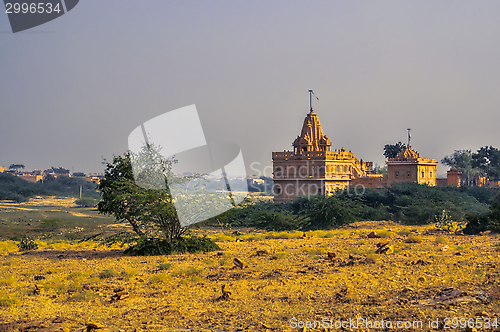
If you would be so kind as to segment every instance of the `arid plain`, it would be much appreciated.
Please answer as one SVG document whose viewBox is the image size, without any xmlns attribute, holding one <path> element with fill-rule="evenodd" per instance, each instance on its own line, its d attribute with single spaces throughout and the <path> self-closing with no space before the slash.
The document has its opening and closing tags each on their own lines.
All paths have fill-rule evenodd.
<svg viewBox="0 0 500 332">
<path fill-rule="evenodd" d="M 19 253 L 16 241 L 7 240 L 0 242 L 0 331 L 288 331 L 293 329 L 312 331 L 336 330 L 333 324 L 350 320 L 392 323 L 396 331 L 396 322 L 422 322 L 422 328 L 415 326 L 399 330 L 437 330 L 428 323 L 438 321 L 438 329 L 463 331 L 480 330 L 489 322 L 491 331 L 498 330 L 500 307 L 500 238 L 492 233 L 479 236 L 457 235 L 437 230 L 434 225 L 420 226 L 405 226 L 387 221 L 354 223 L 344 228 L 328 231 L 264 233 L 248 229 L 196 229 L 194 233 L 205 234 L 218 242 L 221 249 L 215 252 L 141 257 L 125 256 L 121 247 L 107 248 L 94 241 L 78 242 L 77 236 L 68 234 L 102 231 L 110 233 L 121 227 L 108 218 L 99 217 L 92 209 L 74 208 L 68 200 L 48 199 L 37 205 L 37 199 L 21 204 L 3 202 L 1 206 L 2 232 L 15 230 L 36 233 L 40 213 L 50 217 L 56 212 L 71 216 L 71 223 L 58 225 L 46 239 L 38 240 L 39 250 Z M 350 326 L 342 330 L 363 331 L 382 329 L 365 325 Z M 375 253 L 385 243 L 392 249 L 385 253 Z M 243 268 L 236 266 L 234 258 L 245 264 Z M 463 326 L 466 319 L 470 326 Z"/>
</svg>

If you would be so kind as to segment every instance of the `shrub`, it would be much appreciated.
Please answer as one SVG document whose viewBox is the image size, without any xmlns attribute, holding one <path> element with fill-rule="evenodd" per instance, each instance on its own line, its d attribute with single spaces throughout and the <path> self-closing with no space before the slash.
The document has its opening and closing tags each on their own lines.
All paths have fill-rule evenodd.
<svg viewBox="0 0 500 332">
<path fill-rule="evenodd" d="M 407 229 L 403 229 L 399 231 L 398 230 L 397 234 L 403 236 L 407 236 L 412 233 L 411 232 L 411 231 Z"/>
<path fill-rule="evenodd" d="M 440 236 L 436 238 L 435 241 L 437 243 L 441 244 L 446 243 L 446 238 L 442 236 Z"/>
<path fill-rule="evenodd" d="M 447 210 L 442 210 L 441 213 L 435 215 L 434 220 L 436 223 L 436 228 L 439 230 L 450 232 L 454 232 L 458 230 L 460 227 L 460 225 L 452 220 L 450 216 L 446 211 Z"/>
<path fill-rule="evenodd" d="M 76 199 L 74 203 L 78 206 L 81 207 L 95 207 L 98 203 L 99 202 L 95 199 L 90 197 L 83 197 L 83 198 Z"/>
<path fill-rule="evenodd" d="M 221 248 L 212 240 L 206 237 L 181 237 L 170 241 L 165 239 L 153 238 L 143 238 L 138 241 L 137 244 L 126 249 L 124 253 L 131 255 L 140 255 L 144 256 L 149 255 L 163 255 L 172 254 L 173 252 L 180 253 L 184 253 L 188 252 L 192 253 L 197 252 L 208 252 L 218 250 Z"/>
<path fill-rule="evenodd" d="M 14 284 L 16 280 L 11 276 L 7 276 L 2 279 L 0 279 L 0 286 L 10 286 Z"/>
<path fill-rule="evenodd" d="M 420 236 L 413 235 L 409 235 L 405 241 L 407 243 L 418 243 L 422 242 L 422 237 Z"/>
<path fill-rule="evenodd" d="M 119 273 L 115 270 L 111 268 L 108 268 L 99 273 L 99 278 L 101 278 L 102 279 L 115 277 L 119 275 Z"/>
<path fill-rule="evenodd" d="M 68 297 L 67 300 L 69 302 L 87 302 L 98 297 L 99 296 L 95 293 L 89 290 L 85 290 L 77 293 Z"/>
<path fill-rule="evenodd" d="M 172 275 L 176 276 L 193 276 L 201 274 L 203 271 L 203 269 L 202 268 L 190 267 L 189 268 L 182 270 L 177 271 Z"/>
<path fill-rule="evenodd" d="M 19 301 L 15 299 L 3 297 L 0 297 L 0 307 L 7 307 L 15 305 L 19 303 Z"/>
<path fill-rule="evenodd" d="M 121 272 L 121 274 L 124 278 L 124 279 L 128 280 L 129 279 L 137 273 L 137 271 L 133 269 L 125 269 L 125 270 Z"/>
<path fill-rule="evenodd" d="M 169 263 L 161 263 L 158 265 L 158 269 L 161 270 L 167 270 L 171 269 L 173 265 Z"/>
<path fill-rule="evenodd" d="M 390 231 L 386 230 L 382 230 L 382 231 L 377 232 L 377 235 L 381 237 L 382 238 L 386 238 L 391 237 L 393 233 Z"/>
<path fill-rule="evenodd" d="M 150 279 L 150 283 L 153 284 L 158 284 L 167 282 L 170 278 L 168 275 L 163 273 L 158 273 L 160 274 L 153 275 Z"/>
<path fill-rule="evenodd" d="M 490 221 L 489 217 L 486 215 L 472 214 L 468 214 L 466 218 L 468 222 L 466 226 L 463 230 L 464 234 L 472 235 L 480 233 L 480 232 L 488 230 Z"/>
<path fill-rule="evenodd" d="M 80 271 L 74 271 L 69 273 L 66 278 L 69 280 L 83 280 L 84 278 L 84 274 Z"/>
<path fill-rule="evenodd" d="M 32 239 L 27 236 L 25 238 L 21 240 L 18 244 L 19 251 L 27 251 L 34 250 L 38 249 L 38 244 Z"/>
</svg>

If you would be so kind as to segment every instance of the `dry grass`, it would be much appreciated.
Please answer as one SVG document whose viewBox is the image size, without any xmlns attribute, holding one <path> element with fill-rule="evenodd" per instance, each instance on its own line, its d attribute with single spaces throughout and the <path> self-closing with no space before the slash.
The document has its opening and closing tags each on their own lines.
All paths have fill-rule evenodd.
<svg viewBox="0 0 500 332">
<path fill-rule="evenodd" d="M 137 327 L 147 331 L 183 330 L 192 331 L 265 331 L 266 327 L 271 331 L 289 331 L 291 317 L 305 320 L 368 317 L 387 320 L 422 319 L 452 317 L 477 317 L 484 312 L 493 318 L 500 310 L 498 297 L 484 302 L 433 306 L 422 305 L 421 301 L 432 298 L 445 288 L 453 288 L 472 293 L 481 289 L 490 290 L 500 286 L 500 253 L 497 249 L 498 237 L 443 235 L 445 241 L 437 240 L 435 235 L 425 235 L 425 227 L 411 227 L 418 230 L 420 242 L 408 244 L 405 240 L 410 237 L 403 227 L 391 227 L 390 237 L 382 239 L 369 239 L 364 235 L 375 228 L 308 232 L 304 238 L 302 232 L 253 233 L 236 236 L 216 234 L 212 236 L 220 241 L 221 252 L 174 255 L 157 257 L 95 256 L 102 251 L 87 250 L 79 257 L 61 258 L 30 253 L 24 255 L 8 250 L 0 257 L 0 324 L 24 319 L 49 321 L 57 317 L 65 318 L 65 325 L 71 331 L 83 331 L 85 322 L 94 321 L 104 324 L 107 331 L 134 331 Z M 396 253 L 388 255 L 373 254 L 381 240 L 393 244 Z M 328 259 L 327 253 L 333 253 L 343 262 L 349 262 L 349 254 L 363 255 L 364 259 L 348 265 Z M 125 288 L 129 296 L 122 300 L 112 300 L 115 288 Z M 228 300 L 221 300 L 221 285 L 225 285 L 231 294 Z M 245 263 L 245 268 L 239 270 L 232 262 L 235 257 Z M 40 294 L 33 294 L 35 284 L 44 285 Z M 441 251 L 444 241 L 450 246 L 447 251 Z M 73 250 L 71 243 L 64 243 L 64 249 Z M 43 280 L 35 281 L 34 276 L 44 276 Z M 10 247 L 10 243 L 0 243 L 0 247 Z M 60 248 L 56 243 L 51 243 L 52 248 Z"/>
</svg>

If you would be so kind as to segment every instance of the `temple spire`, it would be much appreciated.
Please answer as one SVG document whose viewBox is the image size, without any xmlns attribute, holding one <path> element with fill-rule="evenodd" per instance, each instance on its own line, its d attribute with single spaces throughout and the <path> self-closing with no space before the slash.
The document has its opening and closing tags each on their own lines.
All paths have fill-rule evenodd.
<svg viewBox="0 0 500 332">
<path fill-rule="evenodd" d="M 307 115 L 304 120 L 302 128 L 300 135 L 295 140 L 292 145 L 294 146 L 296 153 L 301 153 L 305 151 L 330 151 L 331 142 L 329 138 L 324 134 L 318 117 L 316 113 L 311 109 Z"/>
</svg>

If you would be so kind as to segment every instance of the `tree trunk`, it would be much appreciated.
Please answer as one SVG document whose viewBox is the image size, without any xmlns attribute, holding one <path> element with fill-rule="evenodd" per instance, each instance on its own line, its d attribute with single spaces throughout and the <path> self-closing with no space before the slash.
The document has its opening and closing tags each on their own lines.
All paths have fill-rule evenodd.
<svg viewBox="0 0 500 332">
<path fill-rule="evenodd" d="M 126 219 L 132 226 L 134 231 L 139 235 L 144 235 L 144 233 L 139 227 L 139 226 L 136 221 L 130 218 L 126 218 Z"/>
</svg>

